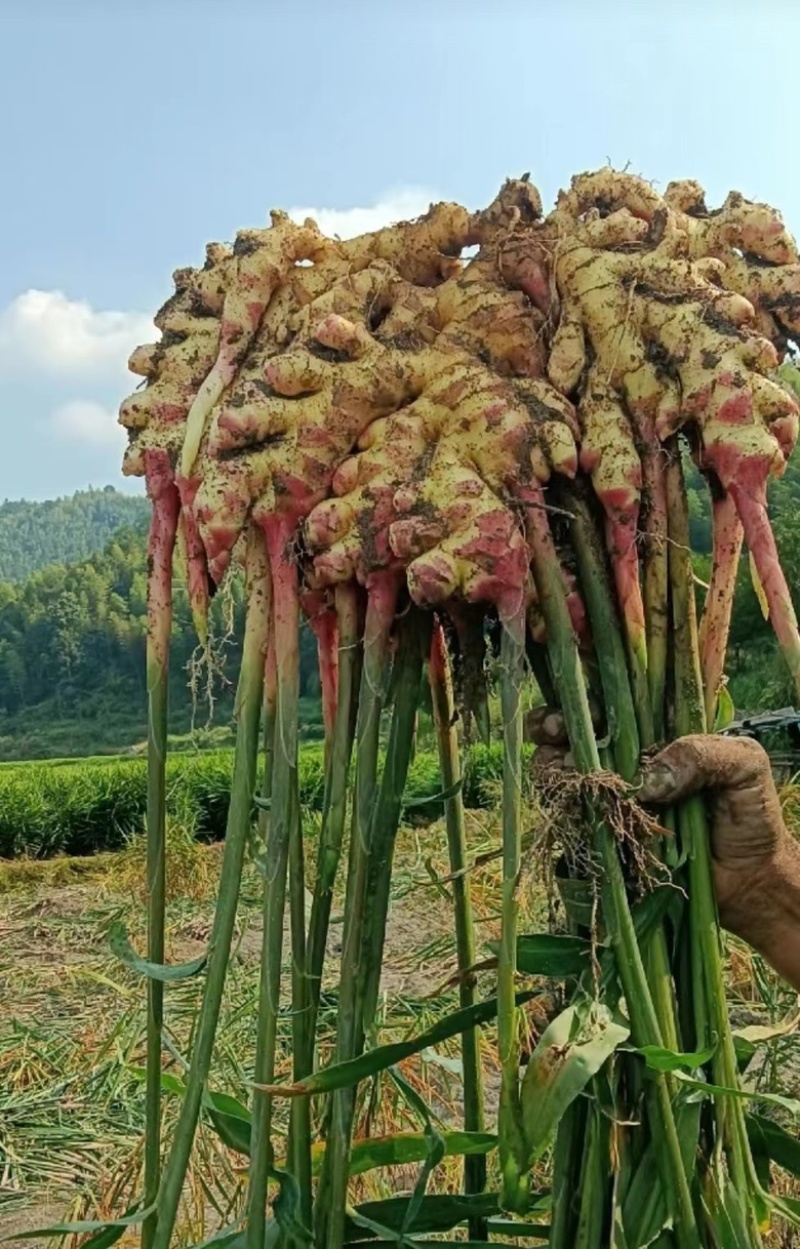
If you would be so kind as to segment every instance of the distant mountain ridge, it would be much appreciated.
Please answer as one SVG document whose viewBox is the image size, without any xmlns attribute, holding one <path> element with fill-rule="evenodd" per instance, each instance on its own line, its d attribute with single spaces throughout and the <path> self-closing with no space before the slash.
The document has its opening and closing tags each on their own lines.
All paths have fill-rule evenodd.
<svg viewBox="0 0 800 1249">
<path fill-rule="evenodd" d="M 123 527 L 145 527 L 149 513 L 149 503 L 145 497 L 123 494 L 110 485 L 103 488 L 81 490 L 70 496 L 38 502 L 24 500 L 0 502 L 0 582 L 19 582 L 42 568 L 54 563 L 65 564 L 82 560 L 102 550 L 115 532 Z"/>
</svg>

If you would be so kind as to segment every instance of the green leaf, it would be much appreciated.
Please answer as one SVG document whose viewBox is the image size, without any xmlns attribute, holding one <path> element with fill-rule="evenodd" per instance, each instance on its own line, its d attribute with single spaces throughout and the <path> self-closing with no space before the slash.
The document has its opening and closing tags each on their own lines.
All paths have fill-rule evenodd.
<svg viewBox="0 0 800 1249">
<path fill-rule="evenodd" d="M 418 808 L 423 808 L 435 803 L 442 803 L 457 795 L 461 790 L 463 786 L 463 778 L 460 778 L 447 788 L 430 796 L 423 796 L 418 798 L 406 800 L 402 803 L 404 812 Z"/>
<path fill-rule="evenodd" d="M 706 1096 L 731 1096 L 743 1100 L 751 1100 L 779 1106 L 788 1111 L 795 1117 L 800 1117 L 800 1100 L 777 1094 L 754 1090 L 737 1089 L 716 1085 L 690 1077 L 683 1071 L 677 1069 L 673 1072 L 675 1078 L 679 1080 L 688 1087 L 696 1090 Z"/>
<path fill-rule="evenodd" d="M 653 1045 L 638 1047 L 625 1047 L 626 1051 L 637 1054 L 644 1058 L 646 1065 L 653 1070 L 663 1072 L 673 1072 L 679 1070 L 695 1070 L 704 1066 L 713 1056 L 716 1046 L 697 1052 L 677 1052 L 661 1046 Z"/>
<path fill-rule="evenodd" d="M 2 1242 L 11 1240 L 59 1237 L 72 1234 L 103 1233 L 119 1228 L 123 1232 L 129 1227 L 139 1225 L 157 1209 L 154 1203 L 131 1214 L 123 1215 L 116 1219 L 63 1222 L 44 1227 L 14 1232 L 2 1238 Z"/>
<path fill-rule="evenodd" d="M 305 1227 L 300 1218 L 300 1188 L 294 1177 L 284 1170 L 272 1167 L 268 1174 L 279 1184 L 279 1192 L 273 1204 L 273 1208 L 277 1224 L 283 1236 L 283 1241 L 295 1245 L 310 1245 L 312 1240 L 311 1232 Z"/>
<path fill-rule="evenodd" d="M 532 1223 L 503 1218 L 489 1220 L 488 1226 L 489 1232 L 502 1237 L 548 1240 L 550 1235 L 550 1226 L 545 1224 Z"/>
<path fill-rule="evenodd" d="M 522 973 L 561 979 L 580 976 L 590 964 L 591 946 L 589 942 L 575 935 L 521 934 L 517 939 L 517 968 Z M 491 948 L 496 952 L 497 946 L 494 942 Z"/>
<path fill-rule="evenodd" d="M 637 937 L 640 941 L 649 935 L 661 922 L 673 907 L 679 906 L 683 900 L 683 895 L 679 888 L 670 884 L 664 884 L 657 887 L 645 895 L 631 910 Z"/>
<path fill-rule="evenodd" d="M 746 1216 L 741 1203 L 747 1200 L 747 1195 L 740 1196 L 729 1183 L 725 1184 L 724 1192 L 720 1192 L 711 1173 L 704 1193 L 700 1198 L 706 1220 L 713 1230 L 715 1244 L 721 1249 L 751 1249 L 752 1239 L 748 1232 Z"/>
<path fill-rule="evenodd" d="M 734 1035 L 733 1040 L 733 1045 L 737 1063 L 737 1067 L 740 1074 L 744 1071 L 757 1051 L 757 1046 Z"/>
<path fill-rule="evenodd" d="M 628 1027 L 615 1020 L 605 1007 L 592 1003 L 589 1009 L 570 1006 L 548 1025 L 535 1048 L 522 1081 L 521 1096 L 524 1133 L 531 1166 L 541 1156 L 557 1124 L 567 1108 L 608 1058 L 630 1036 Z"/>
<path fill-rule="evenodd" d="M 623 1223 L 629 1249 L 643 1249 L 658 1242 L 663 1230 L 672 1224 L 659 1174 L 659 1166 L 654 1147 L 651 1141 L 642 1154 L 622 1204 Z M 701 1107 L 699 1103 L 688 1100 L 684 1094 L 675 1104 L 675 1116 L 682 1161 L 688 1175 L 694 1166 L 700 1127 Z"/>
<path fill-rule="evenodd" d="M 427 1048 L 458 1035 L 474 1027 L 492 1020 L 497 1017 L 497 999 L 490 999 L 452 1013 L 440 1020 L 425 1032 L 407 1041 L 391 1043 L 366 1051 L 357 1058 L 325 1067 L 297 1084 L 264 1086 L 256 1083 L 255 1088 L 275 1096 L 304 1096 L 325 1093 L 342 1088 L 350 1087 Z M 516 994 L 517 1005 L 523 1004 L 536 995 L 532 992 Z"/>
<path fill-rule="evenodd" d="M 748 552 L 748 557 L 750 576 L 753 589 L 764 619 L 767 622 L 770 618 L 770 614 L 769 603 L 752 552 Z"/>
<path fill-rule="evenodd" d="M 97 1232 L 82 1243 L 81 1249 L 108 1249 L 119 1241 L 126 1232 L 127 1226 L 124 1222 L 113 1225 L 108 1225 L 102 1230 Z M 126 1218 L 137 1213 L 139 1204 L 136 1203 L 125 1211 L 122 1217 Z"/>
<path fill-rule="evenodd" d="M 191 1249 L 246 1249 L 247 1231 L 241 1227 L 241 1220 L 235 1224 L 220 1229 L 207 1239 L 191 1247 Z M 267 1218 L 265 1222 L 264 1249 L 276 1249 L 280 1238 L 280 1229 L 278 1223 L 273 1218 Z"/>
<path fill-rule="evenodd" d="M 207 955 L 182 964 L 170 965 L 150 962 L 136 954 L 130 942 L 124 925 L 120 922 L 114 922 L 109 928 L 109 945 L 113 955 L 137 973 L 145 977 L 163 982 L 172 982 L 191 978 L 204 970 L 207 960 Z"/>
<path fill-rule="evenodd" d="M 249 1110 L 236 1099 L 224 1094 L 205 1092 L 203 1099 L 203 1105 L 213 1126 L 223 1143 L 229 1148 L 249 1157 L 250 1153 L 251 1130 L 252 1122 Z"/>
<path fill-rule="evenodd" d="M 423 1197 L 412 1220 L 407 1223 L 407 1213 L 411 1205 L 411 1198 L 404 1196 L 390 1198 L 362 1203 L 356 1207 L 356 1212 L 392 1231 L 398 1231 L 405 1227 L 405 1231 L 417 1233 L 445 1233 L 474 1217 L 487 1218 L 500 1212 L 499 1193 L 481 1193 L 473 1195 L 428 1194 Z M 357 1224 L 349 1215 L 346 1227 L 346 1240 L 356 1239 Z"/>
<path fill-rule="evenodd" d="M 354 1141 L 351 1152 L 349 1169 L 351 1176 L 360 1174 L 382 1167 L 402 1165 L 425 1160 L 428 1145 L 422 1132 L 406 1132 L 382 1137 L 369 1137 Z M 441 1134 L 445 1144 L 445 1156 L 471 1156 L 488 1154 L 497 1147 L 497 1135 L 485 1132 L 446 1131 Z M 312 1166 L 315 1174 L 319 1173 L 324 1155 L 324 1143 L 318 1142 L 312 1148 Z"/>
<path fill-rule="evenodd" d="M 251 1114 L 247 1107 L 231 1096 L 206 1090 L 203 1095 L 202 1104 L 213 1127 L 224 1144 L 235 1151 L 250 1156 Z M 161 1084 L 163 1091 L 182 1097 L 185 1093 L 185 1082 L 178 1077 L 169 1073 L 162 1073 Z M 135 1067 L 131 1072 L 141 1079 L 145 1078 L 145 1069 Z"/>
<path fill-rule="evenodd" d="M 409 1231 L 424 1198 L 426 1194 L 427 1183 L 432 1172 L 441 1161 L 445 1152 L 444 1140 L 434 1125 L 428 1108 L 421 1096 L 405 1079 L 397 1068 L 390 1068 L 391 1077 L 408 1103 L 417 1110 L 425 1122 L 424 1136 L 426 1144 L 426 1155 L 411 1197 L 408 1203 L 401 1231 L 404 1236 Z"/>
<path fill-rule="evenodd" d="M 394 1236 L 388 1239 L 375 1239 L 349 1242 L 354 1249 L 359 1245 L 369 1249 L 441 1249 L 442 1241 L 436 1240 L 401 1238 Z M 492 1242 L 480 1240 L 465 1240 L 457 1241 L 458 1249 L 497 1249 L 497 1242 Z"/>
<path fill-rule="evenodd" d="M 713 731 L 717 733 L 721 732 L 732 724 L 735 717 L 735 706 L 727 685 L 722 685 L 718 691 Z"/>
<path fill-rule="evenodd" d="M 800 1140 L 771 1119 L 755 1114 L 746 1114 L 746 1123 L 748 1136 L 754 1155 L 765 1157 L 795 1176 L 800 1178 Z"/>
<path fill-rule="evenodd" d="M 795 1226 L 800 1228 L 800 1201 L 787 1196 L 778 1196 L 774 1194 L 767 1194 L 767 1201 L 773 1210 Z"/>
</svg>

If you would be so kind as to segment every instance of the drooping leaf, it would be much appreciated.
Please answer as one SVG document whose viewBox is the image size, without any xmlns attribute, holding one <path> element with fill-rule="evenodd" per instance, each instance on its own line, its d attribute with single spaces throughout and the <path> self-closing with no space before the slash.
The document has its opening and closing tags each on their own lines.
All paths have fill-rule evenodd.
<svg viewBox="0 0 800 1249">
<path fill-rule="evenodd" d="M 561 979 L 580 976 L 590 964 L 591 946 L 589 942 L 575 936 L 538 933 L 520 935 L 517 939 L 517 966 L 519 971 L 527 974 Z M 493 950 L 497 948 L 494 943 Z"/>
<path fill-rule="evenodd" d="M 300 1214 L 300 1191 L 298 1183 L 292 1175 L 280 1168 L 270 1167 L 269 1176 L 279 1184 L 278 1195 L 273 1203 L 273 1209 L 277 1225 L 281 1232 L 283 1241 L 297 1246 L 310 1245 L 312 1240 L 311 1232 L 303 1225 Z"/>
<path fill-rule="evenodd" d="M 627 1051 L 641 1055 L 649 1069 L 662 1072 L 673 1072 L 679 1070 L 696 1070 L 703 1067 L 713 1056 L 716 1046 L 698 1052 L 677 1052 L 661 1046 L 653 1045 L 638 1047 L 625 1047 Z"/>
<path fill-rule="evenodd" d="M 497 1014 L 497 999 L 490 999 L 452 1013 L 440 1020 L 426 1031 L 407 1041 L 391 1043 L 366 1051 L 358 1058 L 339 1063 L 331 1064 L 298 1083 L 283 1085 L 253 1085 L 256 1089 L 267 1092 L 274 1096 L 306 1096 L 330 1092 L 336 1089 L 351 1087 L 421 1051 L 495 1018 Z M 535 996 L 531 991 L 515 995 L 517 1004 L 521 1005 Z"/>
<path fill-rule="evenodd" d="M 742 1073 L 747 1067 L 757 1050 L 757 1046 L 739 1037 L 734 1036 L 733 1041 L 734 1050 L 736 1058 L 738 1071 Z"/>
<path fill-rule="evenodd" d="M 762 1156 L 775 1163 L 795 1176 L 800 1178 L 800 1139 L 770 1119 L 756 1114 L 746 1114 L 746 1121 L 748 1136 L 754 1155 Z"/>
<path fill-rule="evenodd" d="M 427 1145 L 423 1132 L 404 1132 L 389 1136 L 364 1138 L 353 1142 L 350 1158 L 349 1170 L 351 1175 L 357 1175 L 382 1167 L 401 1165 L 421 1161 L 426 1157 Z M 497 1135 L 485 1132 L 446 1131 L 441 1134 L 445 1144 L 445 1156 L 471 1156 L 488 1154 L 497 1147 Z M 318 1174 L 321 1167 L 325 1148 L 323 1142 L 318 1142 L 312 1148 L 312 1165 L 314 1173 Z"/>
<path fill-rule="evenodd" d="M 753 1100 L 779 1106 L 788 1111 L 795 1117 L 800 1117 L 800 1100 L 782 1095 L 755 1090 L 737 1089 L 712 1084 L 689 1076 L 683 1071 L 676 1069 L 673 1073 L 674 1077 L 690 1088 L 705 1096 L 731 1096 L 743 1100 Z"/>
<path fill-rule="evenodd" d="M 403 802 L 403 811 L 406 812 L 414 809 L 426 807 L 436 803 L 442 803 L 457 795 L 461 790 L 463 786 L 463 778 L 459 778 L 451 786 L 432 795 L 407 800 Z"/>
<path fill-rule="evenodd" d="M 778 1214 L 796 1227 L 800 1227 L 800 1200 L 783 1195 L 769 1194 L 768 1199 L 769 1206 Z"/>
<path fill-rule="evenodd" d="M 629 1249 L 644 1249 L 657 1244 L 662 1233 L 672 1222 L 659 1176 L 659 1165 L 654 1145 L 651 1141 L 641 1156 L 622 1204 L 622 1217 Z M 700 1127 L 701 1105 L 682 1097 L 676 1102 L 675 1117 L 682 1161 L 687 1174 L 693 1172 Z"/>
<path fill-rule="evenodd" d="M 406 1080 L 397 1068 L 390 1068 L 391 1077 L 408 1103 L 423 1118 L 425 1125 L 423 1133 L 426 1145 L 426 1152 L 422 1168 L 407 1206 L 401 1230 L 403 1237 L 409 1231 L 415 1220 L 417 1213 L 426 1194 L 427 1184 L 432 1172 L 441 1161 L 445 1152 L 444 1140 L 433 1122 L 429 1109 L 420 1095 Z"/>
<path fill-rule="evenodd" d="M 124 1223 L 118 1223 L 113 1225 L 109 1225 L 83 1241 L 82 1249 L 108 1249 L 119 1241 L 126 1232 L 128 1225 Z M 136 1214 L 138 1209 L 138 1202 L 123 1213 L 123 1219 Z"/>
<path fill-rule="evenodd" d="M 499 1193 L 482 1193 L 473 1195 L 429 1194 L 425 1195 L 419 1205 L 414 1218 L 406 1226 L 406 1231 L 417 1233 L 444 1233 L 474 1217 L 487 1218 L 500 1212 Z M 362 1203 L 355 1209 L 358 1213 L 393 1231 L 398 1231 L 404 1226 L 411 1200 L 407 1195 Z M 357 1235 L 359 1228 L 355 1220 L 348 1218 L 346 1225 L 346 1240 L 360 1239 L 363 1234 Z"/>
<path fill-rule="evenodd" d="M 202 1104 L 212 1125 L 220 1138 L 227 1147 L 248 1156 L 250 1152 L 251 1114 L 247 1107 L 231 1096 L 206 1090 L 202 1098 Z M 182 1097 L 185 1093 L 185 1082 L 171 1073 L 162 1073 L 161 1086 L 164 1091 Z M 145 1078 L 145 1069 L 138 1068 L 132 1070 L 141 1080 Z"/>
<path fill-rule="evenodd" d="M 503 1237 L 542 1240 L 548 1240 L 550 1235 L 550 1226 L 546 1224 L 525 1222 L 511 1219 L 498 1218 L 489 1220 L 488 1225 L 489 1232 L 497 1236 Z"/>
<path fill-rule="evenodd" d="M 152 963 L 138 955 L 132 947 L 125 928 L 121 922 L 115 922 L 109 928 L 109 944 L 112 954 L 138 974 L 148 978 L 167 983 L 187 979 L 195 976 L 204 970 L 207 960 L 207 954 L 183 964 L 171 964 Z"/>
<path fill-rule="evenodd" d="M 247 1231 L 241 1227 L 241 1219 L 238 1223 L 219 1230 L 205 1240 L 191 1247 L 191 1249 L 246 1249 Z M 265 1249 L 276 1249 L 280 1238 L 280 1228 L 275 1219 L 267 1218 L 265 1222 L 264 1243 Z"/>
<path fill-rule="evenodd" d="M 533 1165 L 545 1148 L 558 1122 L 571 1102 L 582 1092 L 588 1082 L 613 1052 L 629 1038 L 629 1028 L 613 1018 L 606 1008 L 593 1003 L 588 1009 L 570 1006 L 548 1025 L 535 1048 L 527 1067 L 521 1088 L 523 1125 L 529 1156 L 529 1165 Z"/>
<path fill-rule="evenodd" d="M 250 1156 L 251 1125 L 252 1127 L 250 1111 L 236 1099 L 224 1094 L 206 1092 L 203 1098 L 203 1105 L 213 1126 L 223 1143 L 229 1148 L 246 1156 Z"/>
<path fill-rule="evenodd" d="M 14 1232 L 2 1238 L 3 1242 L 11 1240 L 62 1237 L 66 1235 L 80 1235 L 88 1233 L 104 1233 L 119 1228 L 123 1233 L 127 1228 L 141 1224 L 156 1208 L 156 1204 L 151 1204 L 145 1208 L 140 1209 L 131 1214 L 123 1215 L 116 1219 L 94 1220 L 85 1220 L 73 1222 L 61 1222 L 43 1227 Z"/>
</svg>

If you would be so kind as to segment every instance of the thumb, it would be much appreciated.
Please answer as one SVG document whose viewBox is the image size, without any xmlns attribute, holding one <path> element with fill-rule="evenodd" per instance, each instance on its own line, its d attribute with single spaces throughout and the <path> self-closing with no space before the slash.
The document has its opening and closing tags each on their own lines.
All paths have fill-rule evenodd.
<svg viewBox="0 0 800 1249">
<path fill-rule="evenodd" d="M 725 738 L 720 736 L 697 734 L 684 737 L 670 744 L 643 767 L 643 778 L 639 796 L 641 802 L 659 804 L 678 801 L 707 789 L 731 789 L 749 785 L 763 776 L 770 777 L 769 759 L 762 747 L 750 738 Z"/>
</svg>

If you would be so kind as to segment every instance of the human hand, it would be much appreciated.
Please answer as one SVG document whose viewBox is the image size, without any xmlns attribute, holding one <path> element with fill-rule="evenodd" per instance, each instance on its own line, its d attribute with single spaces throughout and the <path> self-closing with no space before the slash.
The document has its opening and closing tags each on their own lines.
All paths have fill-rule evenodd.
<svg viewBox="0 0 800 1249">
<path fill-rule="evenodd" d="M 691 734 L 674 742 L 644 763 L 638 797 L 641 803 L 664 806 L 701 793 L 709 805 L 715 891 L 722 925 L 755 946 L 796 985 L 800 979 L 800 963 L 787 969 L 782 949 L 800 940 L 800 852 L 785 823 L 766 751 L 753 739 Z M 537 744 L 537 762 L 552 767 L 570 767 L 570 758 L 562 713 L 550 708 L 537 708 L 526 717 L 526 736 Z"/>
</svg>

